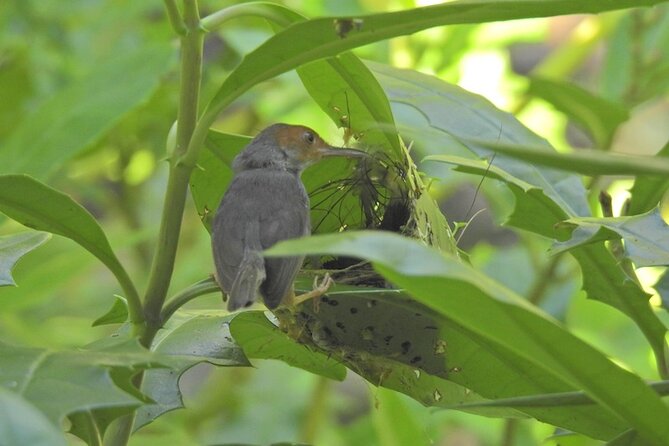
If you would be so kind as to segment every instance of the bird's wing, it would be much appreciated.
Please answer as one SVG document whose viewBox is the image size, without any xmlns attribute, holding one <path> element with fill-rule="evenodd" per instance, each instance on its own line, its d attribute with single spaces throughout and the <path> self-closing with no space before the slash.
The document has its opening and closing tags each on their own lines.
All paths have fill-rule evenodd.
<svg viewBox="0 0 669 446">
<path fill-rule="evenodd" d="M 309 208 L 307 195 L 302 184 L 297 177 L 290 175 L 273 180 L 280 186 L 276 189 L 285 193 L 275 197 L 273 205 L 269 207 L 269 212 L 263 215 L 260 227 L 261 243 L 265 250 L 280 241 L 304 236 L 310 234 Z M 287 295 L 292 292 L 293 282 L 304 260 L 304 256 L 292 256 L 288 257 L 265 257 L 266 281 L 260 286 L 260 291 L 268 308 L 272 309 L 278 306 Z"/>
<path fill-rule="evenodd" d="M 287 172 L 243 172 L 235 177 L 219 207 L 212 226 L 212 239 L 217 280 L 225 292 L 230 296 L 229 309 L 241 307 L 249 302 L 250 291 L 242 295 L 233 295 L 233 288 L 248 290 L 264 275 L 265 279 L 260 287 L 260 291 L 268 308 L 275 308 L 291 290 L 293 282 L 303 260 L 304 256 L 296 256 L 264 259 L 264 274 L 260 273 L 258 258 L 264 250 L 285 239 L 300 237 L 309 233 L 309 219 L 308 198 L 298 177 Z M 255 221 L 258 225 L 255 231 Z"/>
</svg>

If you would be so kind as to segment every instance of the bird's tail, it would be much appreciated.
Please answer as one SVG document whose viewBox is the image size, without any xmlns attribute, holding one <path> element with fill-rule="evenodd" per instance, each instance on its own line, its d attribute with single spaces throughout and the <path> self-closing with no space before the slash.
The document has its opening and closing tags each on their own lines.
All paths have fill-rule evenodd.
<svg viewBox="0 0 669 446">
<path fill-rule="evenodd" d="M 259 287 L 266 277 L 265 265 L 259 240 L 257 223 L 248 225 L 246 237 L 247 245 L 244 250 L 243 257 L 234 280 L 229 294 L 228 309 L 231 312 L 241 308 L 250 306 L 256 299 Z"/>
</svg>

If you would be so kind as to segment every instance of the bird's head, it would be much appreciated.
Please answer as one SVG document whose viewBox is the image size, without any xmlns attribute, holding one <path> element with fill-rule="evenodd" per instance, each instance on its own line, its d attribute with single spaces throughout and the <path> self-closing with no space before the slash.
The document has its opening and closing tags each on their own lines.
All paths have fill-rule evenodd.
<svg viewBox="0 0 669 446">
<path fill-rule="evenodd" d="M 300 125 L 274 124 L 259 133 L 235 160 L 235 170 L 245 170 L 257 168 L 274 168 L 294 171 L 298 173 L 310 165 L 326 157 L 338 156 L 343 157 L 365 157 L 366 153 L 358 150 L 334 147 L 326 143 L 314 130 Z"/>
</svg>

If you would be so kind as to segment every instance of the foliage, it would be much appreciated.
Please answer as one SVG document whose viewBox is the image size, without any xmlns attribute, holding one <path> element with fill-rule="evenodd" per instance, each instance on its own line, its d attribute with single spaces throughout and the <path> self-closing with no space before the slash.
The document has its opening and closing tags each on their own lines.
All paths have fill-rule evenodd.
<svg viewBox="0 0 669 446">
<path fill-rule="evenodd" d="M 300 12 L 275 3 L 249 2 L 218 9 L 211 1 L 117 2 L 10 2 L 0 14 L 0 93 L 10 100 L 0 103 L 0 387 L 0 437 L 9 444 L 222 444 L 239 443 L 376 444 L 439 443 L 464 431 L 481 444 L 560 444 L 669 445 L 669 354 L 667 328 L 669 250 L 664 212 L 669 134 L 647 122 L 649 110 L 661 116 L 667 93 L 669 7 L 662 0 L 506 0 L 462 0 L 424 7 L 401 1 L 386 13 L 386 3 L 372 1 L 377 13 L 350 2 L 312 2 Z M 308 290 L 312 277 L 328 268 L 338 283 L 324 297 L 270 313 L 256 309 L 228 315 L 212 278 L 208 229 L 219 201 L 233 175 L 231 161 L 259 129 L 275 121 L 300 122 L 331 134 L 341 128 L 343 142 L 371 153 L 368 165 L 333 158 L 306 170 L 302 179 L 311 196 L 313 237 L 283 242 L 265 252 L 269 256 L 302 253 L 310 259 L 295 287 Z M 458 223 L 441 210 L 465 186 L 486 198 L 490 213 L 516 235 L 512 246 L 462 246 L 460 230 L 475 231 L 474 201 Z M 546 57 L 530 68 L 511 70 L 509 56 L 518 58 L 522 45 L 541 47 Z M 564 26 L 574 13 L 575 30 L 556 44 L 546 23 Z M 505 71 L 495 74 L 494 63 L 467 70 L 473 60 L 501 63 Z M 598 71 L 591 70 L 597 48 L 607 49 Z M 649 148 L 636 151 L 623 147 L 629 140 Z"/>
</svg>

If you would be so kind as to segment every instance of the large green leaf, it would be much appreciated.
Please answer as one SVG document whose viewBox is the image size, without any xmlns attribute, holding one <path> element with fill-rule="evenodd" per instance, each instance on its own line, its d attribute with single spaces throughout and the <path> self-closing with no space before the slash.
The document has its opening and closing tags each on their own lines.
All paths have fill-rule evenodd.
<svg viewBox="0 0 669 446">
<path fill-rule="evenodd" d="M 127 273 L 115 255 L 104 233 L 92 215 L 69 196 L 58 191 L 26 175 L 0 175 L 0 211 L 20 223 L 31 228 L 64 236 L 71 239 L 89 251 L 106 265 L 114 274 L 124 288 L 124 292 L 129 292 L 133 288 Z"/>
<path fill-rule="evenodd" d="M 319 352 L 311 351 L 295 343 L 284 333 L 279 331 L 275 325 L 271 323 L 267 316 L 262 311 L 247 311 L 236 315 L 230 324 L 230 330 L 233 337 L 249 358 L 264 359 L 278 359 L 296 367 L 336 380 L 341 381 L 346 377 L 346 370 L 344 366 L 334 359 Z"/>
<path fill-rule="evenodd" d="M 10 445 L 55 446 L 66 446 L 66 441 L 63 434 L 57 425 L 48 419 L 33 405 L 29 401 L 14 393 L 0 386 L 0 436 L 3 444 Z"/>
<path fill-rule="evenodd" d="M 631 280 L 611 253 L 601 243 L 576 247 L 570 251 L 579 263 L 582 271 L 584 290 L 590 298 L 606 303 L 627 315 L 636 323 L 647 338 L 657 358 L 661 370 L 669 370 L 669 356 L 665 343 L 666 328 L 653 311 L 648 302 L 648 297 L 638 285 Z M 456 164 L 458 170 L 490 176 L 506 183 L 516 197 L 516 204 L 507 224 L 532 231 L 557 240 L 566 240 L 572 230 L 564 223 L 570 216 L 539 189 L 533 187 L 494 166 L 488 166 L 480 161 L 474 161 L 448 156 L 435 156 L 427 158 Z M 585 232 L 585 237 L 581 238 L 577 228 L 572 234 L 580 241 L 588 240 L 592 234 Z"/>
<path fill-rule="evenodd" d="M 395 284 L 406 289 L 414 298 L 440 315 L 479 336 L 481 342 L 513 352 L 513 359 L 520 358 L 535 364 L 533 376 L 555 376 L 574 388 L 583 390 L 603 407 L 636 429 L 649 444 L 663 445 L 669 436 L 669 425 L 663 422 L 669 415 L 669 410 L 657 395 L 637 376 L 621 368 L 601 353 L 568 332 L 520 298 L 470 267 L 449 256 L 443 255 L 416 242 L 393 234 L 364 232 L 337 234 L 283 242 L 267 252 L 268 255 L 305 254 L 347 255 L 372 260 L 376 269 Z M 465 368 L 467 363 L 450 365 Z M 618 425 L 617 430 L 625 429 L 625 425 Z"/>
<path fill-rule="evenodd" d="M 623 238 L 626 257 L 633 261 L 637 267 L 656 266 L 669 266 L 669 226 L 664 222 L 658 207 L 646 214 L 611 218 L 573 218 L 560 223 L 567 227 L 573 228 L 571 239 L 558 243 L 553 247 L 557 251 L 569 250 L 574 247 L 606 240 Z"/>
<path fill-rule="evenodd" d="M 0 152 L 0 173 L 26 173 L 42 180 L 57 170 L 62 164 L 94 143 L 118 122 L 127 113 L 147 100 L 158 86 L 162 76 L 174 66 L 176 50 L 166 42 L 160 45 L 145 46 L 126 54 L 121 54 L 97 66 L 86 78 L 76 81 L 43 103 L 32 116 L 27 117 L 16 129 Z"/>
<path fill-rule="evenodd" d="M 577 123 L 584 127 L 591 135 L 598 148 L 603 149 L 608 149 L 614 134 L 619 125 L 629 119 L 629 111 L 623 106 L 595 95 L 575 84 L 539 77 L 530 77 L 529 94 L 544 99 Z"/>
<path fill-rule="evenodd" d="M 604 152 L 596 150 L 581 149 L 571 153 L 562 153 L 544 150 L 539 146 L 535 146 L 520 144 L 512 144 L 476 139 L 471 139 L 470 142 L 475 143 L 501 154 L 529 163 L 581 174 L 593 176 L 598 175 L 642 175 L 665 176 L 669 174 L 669 160 L 651 156 Z"/>
<path fill-rule="evenodd" d="M 11 285 L 15 285 L 11 272 L 15 264 L 22 256 L 38 247 L 50 238 L 50 234 L 39 232 L 24 232 L 22 233 L 5 236 L 0 236 L 0 286 Z"/>
<path fill-rule="evenodd" d="M 623 8 L 654 5 L 663 2 L 658 0 L 604 0 L 597 2 L 582 2 L 574 0 L 508 0 L 503 2 L 474 0 L 455 2 L 401 11 L 346 18 L 327 17 L 296 23 L 269 39 L 252 52 L 246 55 L 242 62 L 225 80 L 207 107 L 207 121 L 213 121 L 218 112 L 256 84 L 315 60 L 332 56 L 353 48 L 393 37 L 411 34 L 428 28 L 452 24 L 475 23 L 581 13 L 594 13 Z"/>
<path fill-rule="evenodd" d="M 567 219 L 568 215 L 562 207 L 547 196 L 541 188 L 532 185 L 515 177 L 493 164 L 492 165 L 482 160 L 472 160 L 456 156 L 440 155 L 427 156 L 424 161 L 435 161 L 453 164 L 457 171 L 476 174 L 505 182 L 516 198 L 516 204 L 506 223 L 513 226 L 524 229 L 555 239 L 563 239 L 568 235 L 568 231 L 559 228 L 558 223 Z"/>
<path fill-rule="evenodd" d="M 186 371 L 199 363 L 206 362 L 219 366 L 246 366 L 250 365 L 240 346 L 234 341 L 230 334 L 229 324 L 234 316 L 220 312 L 202 311 L 188 311 L 180 310 L 175 313 L 158 333 L 152 345 L 152 350 L 162 357 L 170 358 L 170 368 L 148 370 L 145 374 L 141 390 L 156 403 L 145 405 L 138 409 L 135 426 L 137 430 L 167 412 L 183 407 L 179 384 L 179 380 Z"/>
<path fill-rule="evenodd" d="M 228 134 L 210 130 L 205 141 L 205 147 L 200 153 L 196 168 L 190 176 L 190 188 L 196 207 L 205 227 L 210 230 L 212 221 L 224 192 L 233 176 L 232 163 L 234 157 L 250 142 L 251 137 L 239 135 Z"/>
<path fill-rule="evenodd" d="M 349 136 L 363 138 L 365 146 L 384 147 L 396 159 L 401 157 L 402 152 L 389 103 L 382 88 L 367 67 L 352 53 L 347 52 L 336 56 L 299 67 L 297 71 L 306 89 L 323 111 L 328 114 L 338 127 L 347 129 Z"/>
<path fill-rule="evenodd" d="M 28 400 L 43 413 L 49 421 L 59 426 L 67 415 L 84 410 L 92 410 L 110 408 L 129 410 L 140 405 L 139 395 L 129 382 L 123 379 L 117 379 L 125 372 L 127 376 L 140 370 L 152 367 L 164 367 L 153 354 L 140 348 L 137 343 L 128 343 L 109 348 L 98 350 L 59 351 L 31 348 L 13 347 L 0 343 L 0 355 L 2 362 L 0 369 L 0 384 Z"/>
<path fill-rule="evenodd" d="M 410 70 L 403 70 L 375 63 L 368 63 L 389 97 L 397 121 L 401 126 L 401 131 L 416 141 L 424 153 L 431 155 L 452 154 L 455 150 L 460 156 L 468 151 L 481 157 L 493 154 L 487 146 L 499 141 L 506 143 L 531 145 L 539 151 L 549 153 L 555 152 L 548 142 L 533 133 L 510 114 L 499 110 L 486 99 L 436 78 Z M 502 156 L 496 156 L 493 164 L 514 177 L 542 190 L 545 195 L 570 215 L 590 215 L 585 196 L 585 190 L 579 177 L 551 169 L 545 169 Z"/>
</svg>

